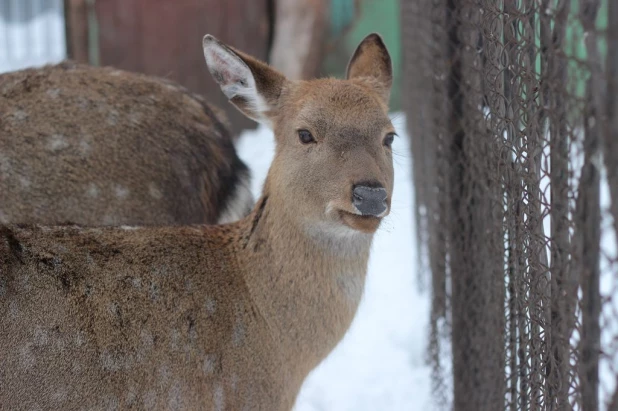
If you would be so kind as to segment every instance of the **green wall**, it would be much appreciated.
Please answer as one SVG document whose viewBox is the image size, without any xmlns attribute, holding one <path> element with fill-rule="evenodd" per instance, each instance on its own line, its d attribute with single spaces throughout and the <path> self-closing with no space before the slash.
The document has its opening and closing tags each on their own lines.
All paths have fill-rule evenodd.
<svg viewBox="0 0 618 411">
<path fill-rule="evenodd" d="M 390 52 L 393 64 L 394 76 L 394 82 L 391 97 L 391 110 L 400 110 L 401 85 L 401 58 L 400 35 L 399 0 L 331 0 L 331 32 L 332 46 L 326 56 L 323 68 L 324 72 L 338 77 L 343 76 L 348 61 L 356 47 L 365 36 L 372 32 L 378 32 L 383 38 Z"/>
<path fill-rule="evenodd" d="M 336 76 L 343 76 L 349 58 L 362 38 L 372 32 L 381 33 L 392 56 L 394 72 L 394 82 L 391 100 L 391 110 L 400 110 L 401 94 L 401 64 L 400 15 L 399 0 L 330 0 L 330 46 L 323 65 L 323 73 Z M 576 58 L 585 59 L 586 53 L 584 41 L 584 32 L 579 19 L 581 0 L 572 0 L 566 35 L 566 54 Z M 569 67 L 573 90 L 578 95 L 582 95 L 589 73 L 579 71 L 576 63 L 572 61 Z M 608 2 L 617 0 L 601 0 L 597 21 L 597 29 L 601 34 L 607 30 L 607 10 Z M 607 46 L 603 35 L 599 35 L 599 44 L 602 60 L 606 57 Z M 536 38 L 537 46 L 541 46 Z"/>
</svg>

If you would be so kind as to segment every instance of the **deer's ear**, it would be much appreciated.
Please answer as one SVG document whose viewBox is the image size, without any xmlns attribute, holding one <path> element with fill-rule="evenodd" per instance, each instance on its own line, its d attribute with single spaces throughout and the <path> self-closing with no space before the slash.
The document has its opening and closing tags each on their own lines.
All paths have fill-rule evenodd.
<svg viewBox="0 0 618 411">
<path fill-rule="evenodd" d="M 386 104 L 388 104 L 392 83 L 392 65 L 390 56 L 386 47 L 381 37 L 377 33 L 373 33 L 365 37 L 359 45 L 348 63 L 346 79 L 361 79 L 373 87 L 383 99 Z"/>
<path fill-rule="evenodd" d="M 264 63 L 230 47 L 222 43 L 212 35 L 206 35 L 203 39 L 203 46 L 206 63 L 211 74 L 231 103 L 247 116 L 252 119 L 270 126 L 272 117 L 275 113 L 281 91 L 287 80 L 283 75 Z"/>
</svg>

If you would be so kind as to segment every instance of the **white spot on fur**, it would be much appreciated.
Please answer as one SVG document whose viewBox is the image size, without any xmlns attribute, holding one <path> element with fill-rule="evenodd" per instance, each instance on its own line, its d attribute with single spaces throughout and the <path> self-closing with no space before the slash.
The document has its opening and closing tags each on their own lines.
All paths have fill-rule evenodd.
<svg viewBox="0 0 618 411">
<path fill-rule="evenodd" d="M 48 137 L 48 148 L 50 151 L 57 152 L 65 149 L 69 147 L 69 143 L 66 141 L 66 137 L 60 134 L 54 134 Z"/>
<path fill-rule="evenodd" d="M 127 405 L 132 406 L 133 404 L 134 406 L 137 399 L 137 395 L 134 388 L 133 387 L 129 387 L 127 391 L 126 400 Z"/>
<path fill-rule="evenodd" d="M 133 287 L 139 289 L 141 288 L 142 284 L 141 278 L 139 278 L 133 277 L 131 281 Z"/>
<path fill-rule="evenodd" d="M 145 394 L 143 400 L 145 410 L 146 409 L 154 409 L 156 405 L 156 394 L 154 390 L 150 390 Z"/>
<path fill-rule="evenodd" d="M 111 313 L 113 317 L 118 316 L 119 312 L 119 307 L 117 302 L 112 302 L 109 306 L 108 308 L 110 313 Z"/>
<path fill-rule="evenodd" d="M 119 120 L 119 112 L 115 110 L 110 110 L 107 117 L 107 121 L 108 125 L 112 126 L 116 126 L 118 124 Z"/>
<path fill-rule="evenodd" d="M 1 153 L 0 154 L 0 175 L 7 174 L 8 174 L 12 167 L 11 166 L 9 158 Z"/>
<path fill-rule="evenodd" d="M 23 189 L 27 189 L 31 186 L 31 182 L 27 177 L 23 176 L 20 176 L 18 177 L 20 185 Z"/>
<path fill-rule="evenodd" d="M 151 352 L 154 346 L 154 339 L 150 331 L 146 330 L 142 330 L 140 333 L 141 346 L 139 348 L 136 357 L 137 362 L 140 363 L 144 360 L 149 352 Z"/>
<path fill-rule="evenodd" d="M 104 406 L 103 408 L 109 411 L 117 410 L 119 406 L 119 403 L 118 398 L 113 395 L 110 394 L 103 397 L 102 396 L 102 401 Z"/>
<path fill-rule="evenodd" d="M 224 388 L 220 384 L 216 384 L 214 392 L 214 400 L 215 410 L 218 411 L 223 411 L 225 407 L 225 399 Z"/>
<path fill-rule="evenodd" d="M 207 354 L 203 362 L 202 369 L 205 375 L 210 375 L 214 373 L 215 369 L 216 360 L 216 356 L 213 354 Z"/>
<path fill-rule="evenodd" d="M 173 329 L 171 335 L 171 349 L 175 351 L 179 349 L 179 342 L 180 334 L 177 329 Z"/>
<path fill-rule="evenodd" d="M 137 112 L 131 112 L 128 117 L 129 122 L 136 126 L 138 126 L 142 123 L 143 115 Z"/>
<path fill-rule="evenodd" d="M 87 189 L 87 195 L 92 198 L 98 198 L 100 192 L 99 189 L 96 184 L 92 183 L 90 183 Z"/>
<path fill-rule="evenodd" d="M 180 382 L 176 381 L 169 390 L 168 395 L 168 409 L 174 410 L 181 409 L 182 402 L 181 393 L 181 389 Z"/>
<path fill-rule="evenodd" d="M 121 185 L 118 184 L 114 186 L 114 193 L 117 199 L 123 200 L 127 198 L 129 194 L 129 189 Z"/>
<path fill-rule="evenodd" d="M 52 395 L 52 400 L 56 402 L 62 402 L 66 400 L 68 395 L 68 389 L 65 387 L 59 387 Z"/>
<path fill-rule="evenodd" d="M 158 375 L 160 380 L 160 383 L 166 383 L 168 382 L 171 375 L 171 372 L 168 366 L 164 364 L 160 367 L 158 371 Z"/>
<path fill-rule="evenodd" d="M 218 224 L 225 224 L 237 221 L 249 214 L 253 207 L 254 203 L 254 199 L 251 190 L 251 178 L 248 172 L 245 174 L 241 175 L 239 180 L 234 190 L 234 193 L 225 206 L 225 210 L 218 219 Z"/>
<path fill-rule="evenodd" d="M 39 326 L 36 326 L 34 330 L 34 337 L 33 341 L 36 346 L 43 346 L 48 344 L 48 335 L 47 330 L 46 330 Z"/>
<path fill-rule="evenodd" d="M 123 225 L 119 227 L 123 230 L 132 231 L 137 230 L 140 228 L 135 226 L 133 226 Z"/>
<path fill-rule="evenodd" d="M 159 200 L 163 197 L 163 195 L 154 182 L 150 182 L 148 186 L 149 195 L 153 198 Z"/>
<path fill-rule="evenodd" d="M 80 347 L 84 345 L 86 341 L 85 333 L 82 331 L 78 331 L 75 335 L 75 345 L 78 347 Z"/>
<path fill-rule="evenodd" d="M 24 111 L 19 109 L 14 111 L 12 116 L 14 120 L 19 121 L 23 121 L 27 119 L 28 118 L 28 114 Z"/>
<path fill-rule="evenodd" d="M 9 316 L 10 320 L 14 321 L 15 320 L 19 317 L 19 309 L 17 304 L 15 301 L 11 301 L 9 304 Z"/>
<path fill-rule="evenodd" d="M 59 353 L 64 353 L 66 345 L 66 343 L 65 339 L 60 336 L 58 337 L 53 339 L 53 342 L 54 350 Z"/>
<path fill-rule="evenodd" d="M 78 97 L 77 99 L 77 103 L 81 110 L 89 110 L 91 105 L 91 101 L 88 98 L 84 97 Z"/>
<path fill-rule="evenodd" d="M 152 334 L 149 330 L 143 329 L 142 329 L 140 333 L 140 337 L 142 344 L 146 349 L 151 350 L 154 345 L 154 339 Z"/>
<path fill-rule="evenodd" d="M 85 157 L 89 155 L 91 151 L 91 143 L 92 137 L 88 135 L 86 135 L 80 140 L 79 145 L 79 152 L 82 157 Z"/>
<path fill-rule="evenodd" d="M 104 370 L 109 371 L 115 372 L 120 370 L 124 367 L 128 365 L 122 355 L 116 353 L 112 353 L 106 350 L 100 356 L 100 362 Z"/>
<path fill-rule="evenodd" d="M 47 90 L 46 94 L 52 99 L 56 99 L 59 97 L 60 93 L 60 89 L 56 88 L 52 89 Z"/>
<path fill-rule="evenodd" d="M 156 282 L 150 282 L 149 291 L 149 295 L 150 299 L 155 300 L 159 299 L 158 298 L 159 292 L 159 288 Z"/>
<path fill-rule="evenodd" d="M 238 347 L 243 343 L 245 336 L 246 330 L 244 325 L 241 320 L 237 320 L 233 330 L 233 342 L 234 346 Z"/>
<path fill-rule="evenodd" d="M 237 391 L 238 379 L 239 381 L 238 375 L 234 373 L 231 378 L 230 385 L 233 392 L 235 392 Z"/>
<path fill-rule="evenodd" d="M 205 308 L 208 314 L 212 315 L 215 313 L 216 309 L 216 304 L 215 300 L 207 296 L 205 304 Z"/>
<path fill-rule="evenodd" d="M 61 244 L 59 244 L 55 246 L 54 249 L 57 253 L 64 254 L 66 254 L 68 251 L 67 247 Z"/>
<path fill-rule="evenodd" d="M 27 369 L 32 368 L 35 364 L 35 358 L 32 352 L 31 347 L 32 343 L 27 343 L 19 349 L 19 356 L 20 362 L 22 367 Z"/>
<path fill-rule="evenodd" d="M 236 97 L 242 97 L 247 103 L 248 115 L 258 121 L 272 128 L 270 121 L 265 114 L 269 109 L 269 106 L 258 90 L 253 76 L 249 68 L 238 56 L 221 45 L 210 37 L 206 36 L 203 41 L 203 46 L 205 58 L 209 70 L 217 82 L 228 99 Z"/>
<path fill-rule="evenodd" d="M 32 288 L 32 286 L 30 283 L 30 276 L 26 274 L 26 275 L 21 276 L 20 280 L 19 281 L 21 290 L 26 293 L 30 292 Z"/>
</svg>

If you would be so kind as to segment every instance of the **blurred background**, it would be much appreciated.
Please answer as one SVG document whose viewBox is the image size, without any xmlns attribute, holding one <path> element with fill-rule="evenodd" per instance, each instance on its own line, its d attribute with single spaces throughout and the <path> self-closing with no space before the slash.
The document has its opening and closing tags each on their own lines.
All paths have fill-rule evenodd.
<svg viewBox="0 0 618 411">
<path fill-rule="evenodd" d="M 292 78 L 307 78 L 324 75 L 339 75 L 344 72 L 349 57 L 360 40 L 372 30 L 382 34 L 391 52 L 396 67 L 395 84 L 392 100 L 394 110 L 399 107 L 399 71 L 400 53 L 398 0 L 173 0 L 0 0 L 0 72 L 57 62 L 66 58 L 95 65 L 110 65 L 122 69 L 165 77 L 176 81 L 196 92 L 202 93 L 212 102 L 226 109 L 236 130 L 256 127 L 228 104 L 206 71 L 201 44 L 202 35 L 209 33 L 247 53 L 269 62 Z"/>
<path fill-rule="evenodd" d="M 618 410 L 618 116 L 618 0 L 0 0 L 0 72 L 60 61 L 66 58 L 169 78 L 202 95 L 227 112 L 236 133 L 243 133 L 237 149 L 254 174 L 253 191 L 258 194 L 274 151 L 271 132 L 242 117 L 227 101 L 208 75 L 200 42 L 206 32 L 241 50 L 266 61 L 293 79 L 343 74 L 349 57 L 360 40 L 371 31 L 381 33 L 392 56 L 395 77 L 391 101 L 392 120 L 401 138 L 395 144 L 396 187 L 391 214 L 376 237 L 363 302 L 348 334 L 330 357 L 309 376 L 298 399 L 297 411 L 450 409 L 461 410 Z"/>
</svg>

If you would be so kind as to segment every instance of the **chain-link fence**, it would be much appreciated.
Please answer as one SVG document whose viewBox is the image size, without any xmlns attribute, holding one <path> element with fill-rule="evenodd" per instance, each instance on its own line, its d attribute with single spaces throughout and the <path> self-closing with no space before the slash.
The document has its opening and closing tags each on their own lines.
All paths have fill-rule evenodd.
<svg viewBox="0 0 618 411">
<path fill-rule="evenodd" d="M 430 274 L 433 301 L 428 353 L 433 369 L 434 397 L 442 407 L 460 410 L 590 410 L 605 409 L 618 410 L 618 266 L 615 237 L 618 227 L 618 0 L 401 0 L 404 100 L 412 142 L 421 264 Z"/>
</svg>

